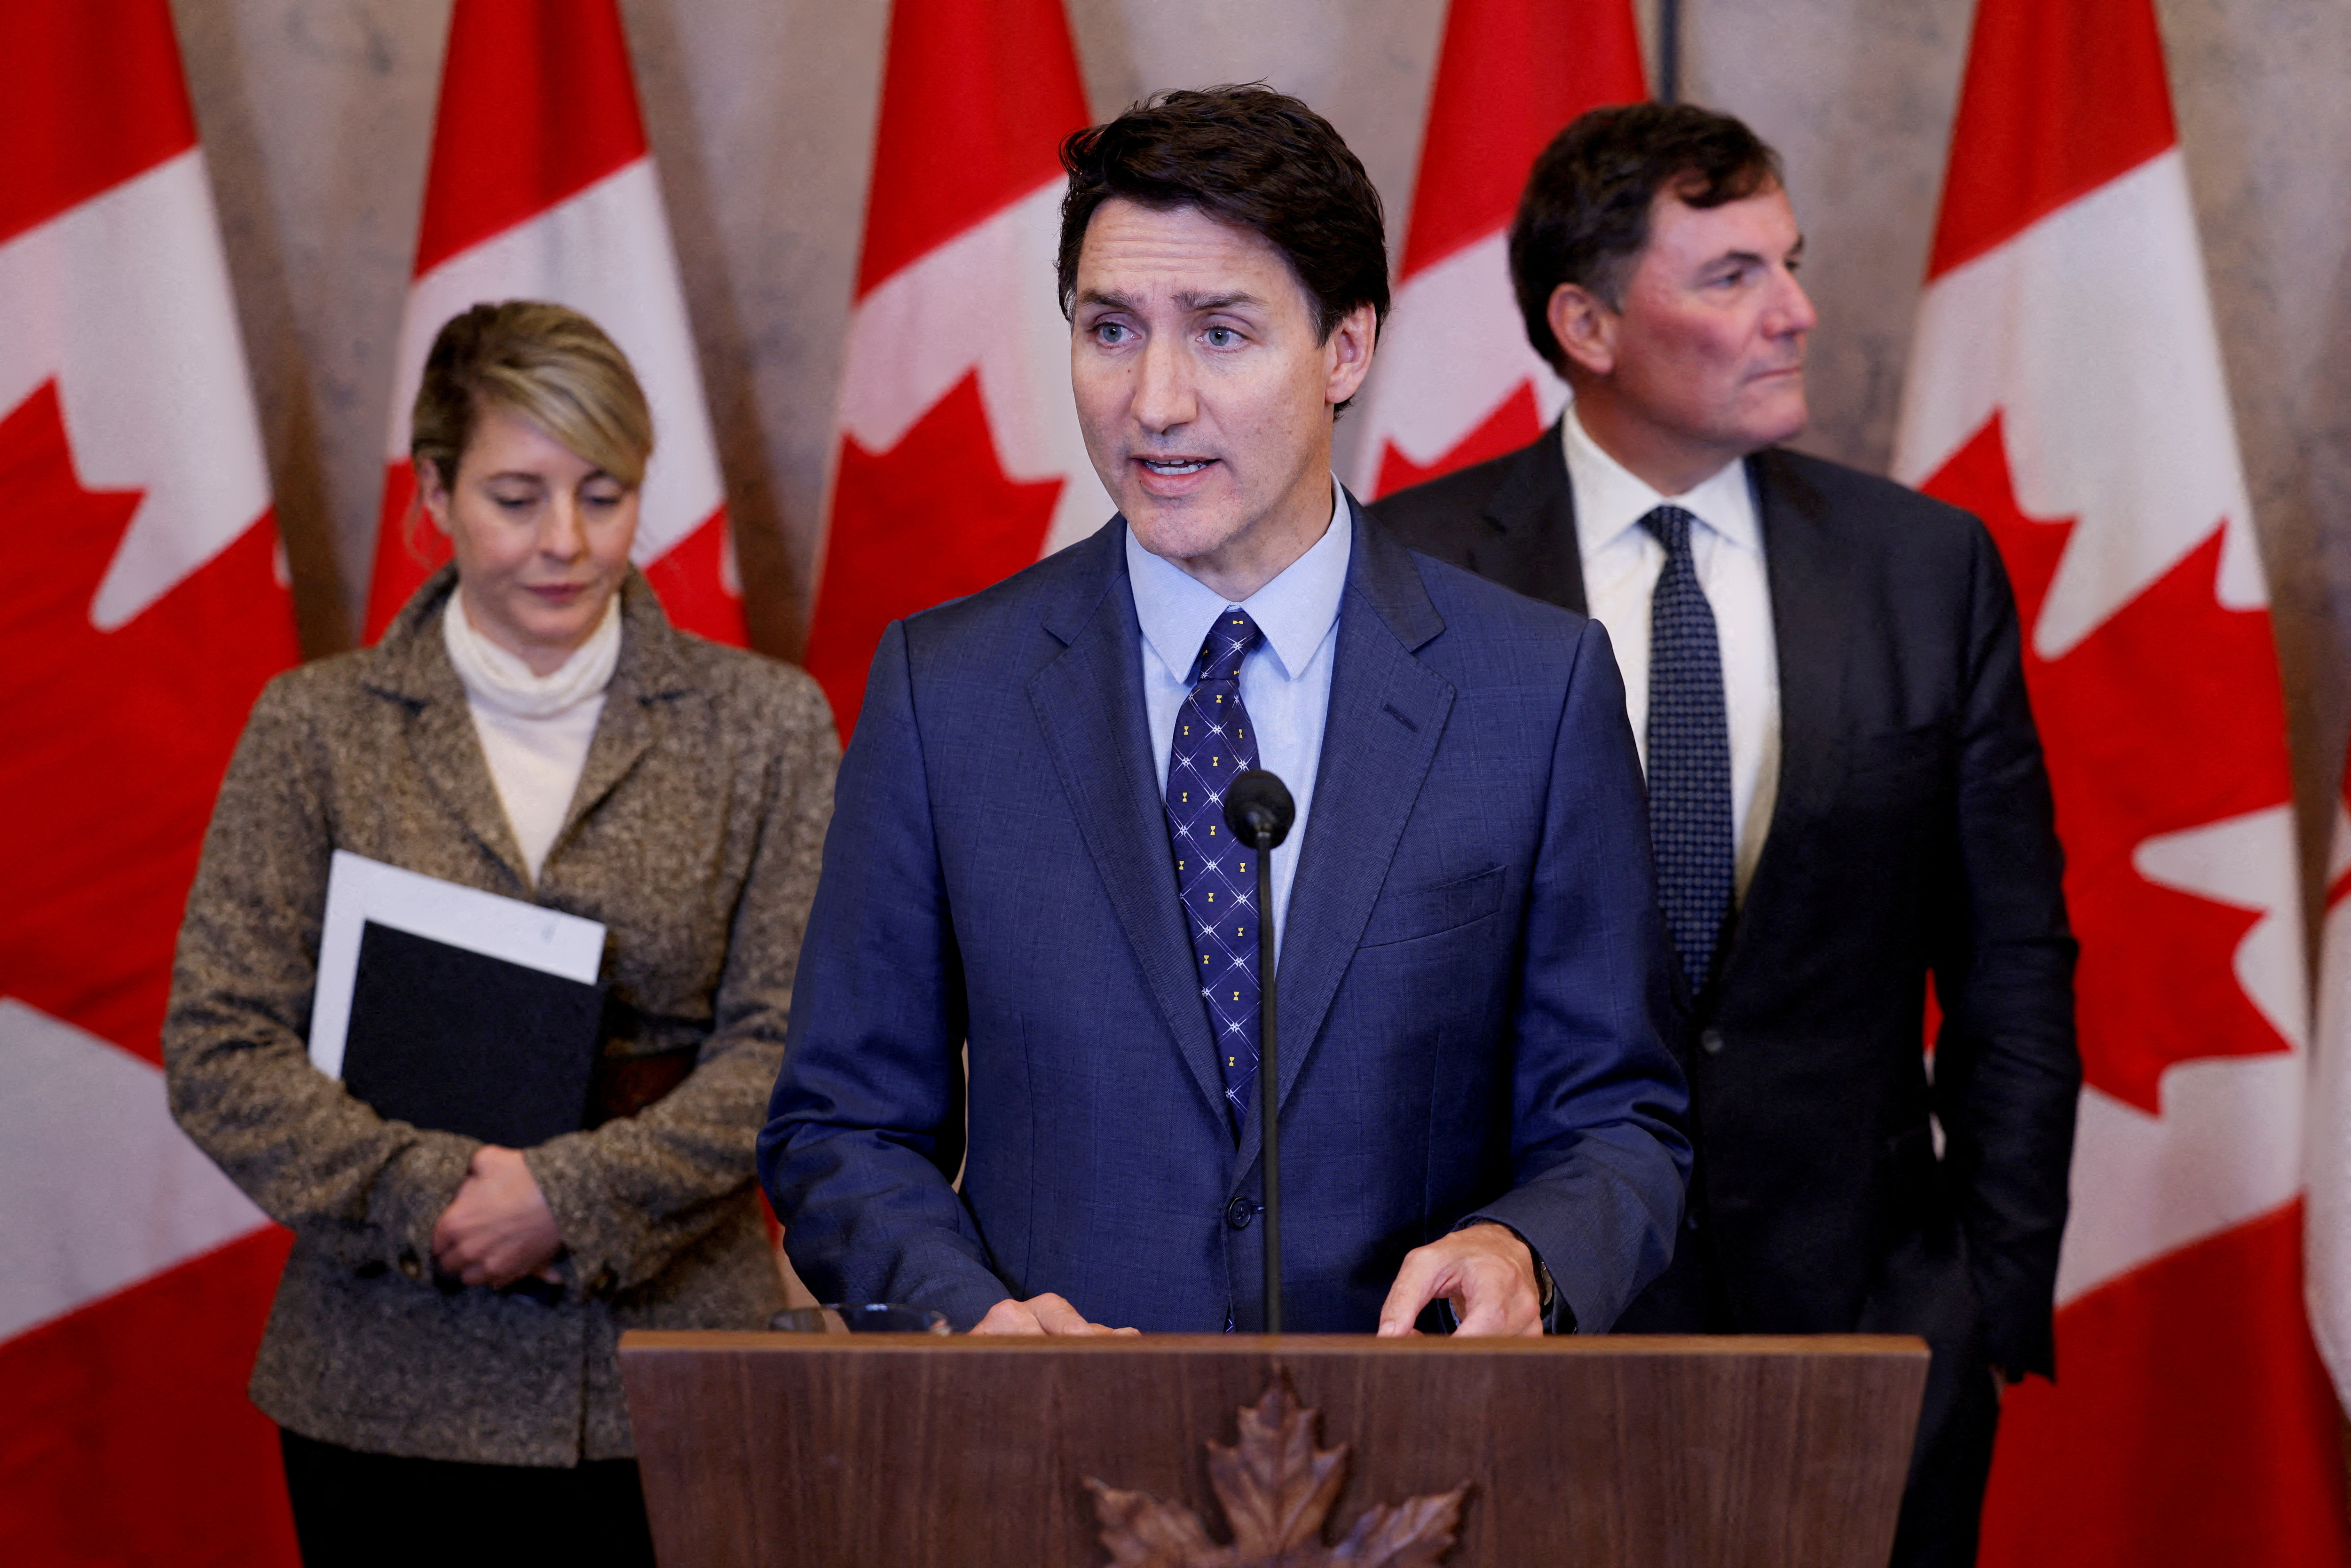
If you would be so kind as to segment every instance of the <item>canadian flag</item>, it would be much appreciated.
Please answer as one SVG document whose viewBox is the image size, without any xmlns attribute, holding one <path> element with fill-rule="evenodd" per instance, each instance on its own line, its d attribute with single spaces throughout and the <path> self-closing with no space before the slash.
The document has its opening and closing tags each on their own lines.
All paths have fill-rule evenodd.
<svg viewBox="0 0 2351 1568">
<path fill-rule="evenodd" d="M 1064 178 L 1057 155 L 1060 140 L 1090 120 L 1061 0 L 896 0 L 892 12 L 864 239 L 848 336 L 824 559 L 804 659 L 824 687 L 844 738 L 854 725 L 873 650 L 889 622 L 983 588 L 1097 528 L 1116 510 L 1092 472 L 1074 412 L 1069 380 L 1070 335 L 1053 286 Z"/>
<path fill-rule="evenodd" d="M 244 1393 L 286 1240 L 179 1132 L 168 1114 L 158 1044 L 177 928 L 216 790 L 248 709 L 266 681 L 298 658 L 254 406 L 208 183 L 165 0 L 0 7 L 0 47 L 13 74 L 0 113 L 0 491 L 10 518 L 10 559 L 0 589 L 0 821 L 7 824 L 8 896 L 0 900 L 0 1560 L 16 1568 L 88 1563 L 291 1563 L 294 1548 L 271 1428 Z"/>
<path fill-rule="evenodd" d="M 1896 476 L 1980 515 L 1997 539 L 2020 601 L 2028 685 L 2046 750 L 2081 956 L 2076 998 L 2085 1077 L 2058 1288 L 2058 1384 L 2026 1384 L 2008 1393 L 1984 1523 L 1986 1564 L 2342 1564 L 2346 1559 L 2339 1415 L 2312 1347 L 2302 1295 L 2302 1153 L 2307 1054 L 2304 956 L 2283 704 L 2259 557 L 2151 0 L 1981 0 L 1897 438 Z"/>
<path fill-rule="evenodd" d="M 420 513 L 409 454 L 412 407 L 433 339 L 448 319 L 481 302 L 535 298 L 569 306 L 594 319 L 628 356 L 650 402 L 658 439 L 642 493 L 639 529 L 632 551 L 678 626 L 739 647 L 747 642 L 720 469 L 666 217 L 636 98 L 624 35 L 614 0 L 456 0 L 452 15 L 413 279 L 398 342 L 386 482 L 363 635 L 373 643 L 420 584 L 450 555 L 447 542 Z"/>
<path fill-rule="evenodd" d="M 1373 498 L 1525 445 L 1557 417 L 1569 389 L 1529 343 L 1510 275 L 1506 235 L 1534 158 L 1560 130 L 1591 107 L 1641 100 L 1646 94 L 1631 0 L 1451 0 L 1439 54 L 1399 281 L 1360 414 L 1363 423 L 1352 481 L 1358 493 Z"/>
<path fill-rule="evenodd" d="M 2339 1393 L 2351 1401 L 2351 765 L 2347 768 L 2335 804 L 2331 857 L 2320 950 L 2314 1102 L 2310 1128 L 2308 1211 L 2306 1220 L 2307 1301 L 2317 1344 Z"/>
</svg>

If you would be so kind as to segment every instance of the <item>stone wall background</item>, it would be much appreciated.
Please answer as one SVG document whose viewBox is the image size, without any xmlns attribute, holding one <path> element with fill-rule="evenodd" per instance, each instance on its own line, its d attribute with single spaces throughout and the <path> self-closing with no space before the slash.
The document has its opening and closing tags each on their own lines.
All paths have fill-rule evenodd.
<svg viewBox="0 0 2351 1568">
<path fill-rule="evenodd" d="M 348 646 L 371 556 L 394 341 L 412 259 L 447 16 L 447 0 L 175 0 L 174 9 L 219 204 L 308 653 Z M 820 541 L 822 496 L 877 104 L 887 0 L 622 0 L 643 106 L 679 248 L 760 646 L 795 653 Z M 2273 584 L 2312 894 L 2317 894 L 2351 707 L 2351 5 L 2294 0 L 2157 0 L 2249 478 Z M 1683 96 L 1743 115 L 1782 151 L 1808 239 L 1808 280 L 1824 318 L 1813 347 L 1811 450 L 1877 470 L 1886 465 L 1973 0 L 1683 0 Z M 1155 88 L 1262 78 L 1308 99 L 1341 127 L 1404 223 L 1446 0 L 1068 0 L 1085 81 L 1098 116 Z"/>
</svg>

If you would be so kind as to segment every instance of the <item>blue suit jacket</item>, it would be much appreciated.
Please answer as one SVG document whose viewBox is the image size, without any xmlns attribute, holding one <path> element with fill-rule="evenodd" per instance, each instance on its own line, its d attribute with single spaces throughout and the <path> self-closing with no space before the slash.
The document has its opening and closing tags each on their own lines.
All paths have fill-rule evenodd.
<svg viewBox="0 0 2351 1568">
<path fill-rule="evenodd" d="M 1259 1135 L 1253 1117 L 1235 1139 L 1180 905 L 1144 712 L 1136 622 L 1117 519 L 1093 537 L 979 594 L 893 624 L 883 638 L 841 777 L 821 879 L 800 956 L 788 1050 L 758 1155 L 795 1269 L 820 1298 L 919 1303 L 967 1328 L 1000 1299 L 1058 1291 L 1093 1320 L 1154 1331 L 1211 1332 L 1260 1321 Z M 1667 945 L 1655 908 L 1641 783 L 1617 673 L 1600 626 L 1405 550 L 1357 510 L 1316 795 L 1290 904 L 1278 982 L 1286 1328 L 1368 1332 L 1405 1251 L 1479 1216 L 1510 1224 L 1537 1249 L 1580 1326 L 1604 1328 L 1667 1262 L 1688 1169 L 1685 1084 L 1671 1053 Z"/>
</svg>

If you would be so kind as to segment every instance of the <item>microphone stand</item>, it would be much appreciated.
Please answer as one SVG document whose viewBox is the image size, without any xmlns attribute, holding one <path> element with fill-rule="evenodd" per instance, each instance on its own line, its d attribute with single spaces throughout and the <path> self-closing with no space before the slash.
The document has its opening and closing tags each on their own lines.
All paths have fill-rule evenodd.
<svg viewBox="0 0 2351 1568">
<path fill-rule="evenodd" d="M 1281 1281 L 1278 1125 L 1279 1090 L 1275 946 L 1270 857 L 1276 837 L 1270 825 L 1260 821 L 1254 835 L 1259 916 L 1259 947 L 1261 998 L 1259 1058 L 1257 1097 L 1260 1121 L 1264 1203 L 1263 1207 L 1264 1333 L 1276 1335 L 1281 1334 Z"/>
<path fill-rule="evenodd" d="M 1278 1132 L 1279 1073 L 1274 920 L 1270 854 L 1287 837 L 1295 821 L 1295 802 L 1282 781 L 1270 772 L 1253 768 L 1238 774 L 1227 789 L 1224 816 L 1238 839 L 1253 846 L 1258 856 L 1259 964 L 1260 996 L 1260 1031 L 1256 1095 L 1261 1135 L 1263 1182 L 1264 1333 L 1281 1333 L 1280 1222 Z"/>
</svg>

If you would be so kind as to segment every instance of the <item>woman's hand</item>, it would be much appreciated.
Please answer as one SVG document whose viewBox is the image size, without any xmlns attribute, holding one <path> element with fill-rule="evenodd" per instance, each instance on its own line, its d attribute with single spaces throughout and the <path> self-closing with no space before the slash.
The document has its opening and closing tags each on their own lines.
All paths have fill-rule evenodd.
<svg viewBox="0 0 2351 1568">
<path fill-rule="evenodd" d="M 535 1272 L 551 1278 L 549 1269 L 563 1247 L 551 1209 L 518 1151 L 486 1144 L 473 1155 L 466 1177 L 435 1225 L 431 1242 L 435 1261 L 443 1272 L 458 1278 L 465 1284 L 502 1288 Z"/>
</svg>

